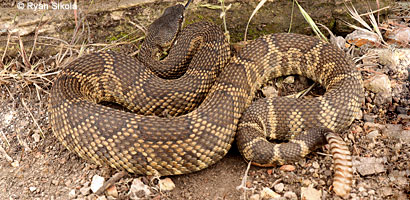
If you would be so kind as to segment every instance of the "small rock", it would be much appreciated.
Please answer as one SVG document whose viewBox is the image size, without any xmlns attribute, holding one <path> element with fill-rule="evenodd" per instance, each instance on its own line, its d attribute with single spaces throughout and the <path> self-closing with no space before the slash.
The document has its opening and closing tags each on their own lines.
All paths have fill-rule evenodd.
<svg viewBox="0 0 410 200">
<path fill-rule="evenodd" d="M 97 192 L 99 188 L 100 189 L 103 186 L 105 178 L 104 180 L 104 177 L 102 177 L 98 175 L 94 175 L 91 182 L 91 189 L 93 193 Z"/>
<path fill-rule="evenodd" d="M 124 11 L 115 11 L 111 13 L 111 18 L 114 20 L 120 20 L 124 17 L 123 16 Z"/>
<path fill-rule="evenodd" d="M 286 171 L 290 172 L 295 170 L 295 166 L 291 165 L 284 165 L 280 167 L 280 170 L 285 171 Z"/>
<path fill-rule="evenodd" d="M 381 130 L 385 128 L 385 127 L 384 125 L 370 122 L 365 122 L 364 125 L 364 129 L 367 130 L 368 130 L 372 128 L 377 128 Z"/>
<path fill-rule="evenodd" d="M 374 120 L 378 117 L 375 115 L 364 114 L 363 117 L 364 121 L 367 122 L 374 122 Z"/>
<path fill-rule="evenodd" d="M 54 179 L 51 181 L 53 185 L 58 185 L 59 183 L 60 182 L 56 179 Z"/>
<path fill-rule="evenodd" d="M 400 139 L 406 142 L 410 142 L 410 130 L 402 130 L 400 136 L 399 134 L 399 139 Z"/>
<path fill-rule="evenodd" d="M 33 187 L 29 187 L 29 190 L 32 192 L 36 191 L 38 189 L 36 187 L 32 186 Z"/>
<path fill-rule="evenodd" d="M 384 197 L 393 195 L 393 191 L 391 187 L 389 186 L 384 186 L 386 187 L 382 187 L 381 190 L 382 193 Z"/>
<path fill-rule="evenodd" d="M 259 194 L 253 194 L 250 198 L 250 200 L 260 200 L 261 199 Z"/>
<path fill-rule="evenodd" d="M 159 186 L 161 191 L 170 191 L 174 189 L 175 188 L 175 184 L 173 182 L 170 178 L 164 178 L 166 179 L 161 179 L 159 182 Z"/>
<path fill-rule="evenodd" d="M 321 199 L 322 193 L 320 190 L 315 190 L 317 189 L 313 188 L 313 185 L 309 185 L 309 187 L 302 187 L 301 190 L 301 199 L 308 200 L 317 200 Z"/>
<path fill-rule="evenodd" d="M 295 193 L 291 191 L 288 191 L 284 193 L 284 197 L 288 199 L 295 200 L 297 200 L 298 199 L 296 193 Z"/>
<path fill-rule="evenodd" d="M 359 157 L 360 161 L 355 160 L 354 163 L 354 167 L 356 167 L 356 170 L 363 176 L 385 172 L 386 170 L 384 167 L 382 158 L 370 157 Z"/>
<path fill-rule="evenodd" d="M 270 198 L 279 198 L 282 196 L 273 191 L 269 188 L 265 187 L 261 192 L 261 198 L 265 198 L 269 199 Z"/>
<path fill-rule="evenodd" d="M 90 194 L 91 192 L 91 188 L 89 187 L 83 187 L 81 188 L 80 189 L 80 193 L 84 196 L 86 196 Z"/>
<path fill-rule="evenodd" d="M 115 185 L 113 185 L 106 190 L 106 195 L 109 196 L 116 198 L 118 198 L 118 193 L 117 189 Z"/>
<path fill-rule="evenodd" d="M 392 102 L 392 97 L 391 93 L 387 92 L 379 92 L 381 93 L 377 93 L 375 97 L 374 102 L 375 105 L 379 105 L 380 106 L 384 104 L 389 103 L 391 104 Z"/>
<path fill-rule="evenodd" d="M 65 186 L 69 187 L 71 184 L 72 182 L 69 178 L 68 180 L 64 182 Z"/>
<path fill-rule="evenodd" d="M 400 186 L 404 186 L 404 185 L 408 184 L 406 177 L 405 178 L 406 174 L 405 171 L 403 171 L 393 170 L 389 175 L 389 177 L 390 181 L 391 181 Z"/>
<path fill-rule="evenodd" d="M 264 95 L 264 96 L 268 98 L 273 97 L 277 97 L 278 95 L 278 91 L 272 86 L 267 86 L 263 88 L 262 87 L 262 92 Z"/>
<path fill-rule="evenodd" d="M 376 195 L 375 194 L 375 190 L 372 189 L 368 191 L 368 194 L 372 196 Z"/>
<path fill-rule="evenodd" d="M 401 135 L 401 133 L 403 126 L 400 124 L 386 124 L 385 127 L 385 129 L 383 129 L 383 134 L 391 138 L 395 138 L 400 139 Z"/>
<path fill-rule="evenodd" d="M 128 194 L 130 197 L 130 199 L 139 199 L 144 197 L 148 197 L 151 193 L 148 186 L 143 183 L 139 178 L 135 178 L 133 181 Z"/>
<path fill-rule="evenodd" d="M 103 194 L 102 196 L 98 196 L 97 200 L 107 200 L 107 196 L 106 198 Z"/>
<path fill-rule="evenodd" d="M 283 183 L 279 183 L 274 186 L 274 190 L 279 193 L 283 192 L 284 188 L 284 184 Z"/>
<path fill-rule="evenodd" d="M 290 76 L 286 77 L 283 81 L 285 83 L 290 84 L 294 83 L 294 76 Z"/>
<path fill-rule="evenodd" d="M 372 131 L 365 136 L 369 139 L 374 139 L 380 135 L 378 130 L 374 130 Z"/>
<path fill-rule="evenodd" d="M 316 162 L 313 162 L 312 167 L 313 165 L 313 168 L 317 169 L 321 166 L 317 163 L 319 162 L 314 161 Z"/>
<path fill-rule="evenodd" d="M 36 143 L 40 141 L 40 135 L 38 133 L 34 133 L 32 136 L 34 140 Z"/>
<path fill-rule="evenodd" d="M 377 93 L 386 92 L 391 93 L 391 83 L 388 76 L 384 74 L 380 75 L 377 75 L 373 77 L 370 81 L 364 84 L 365 87 L 369 90 L 375 93 Z"/>
<path fill-rule="evenodd" d="M 69 193 L 68 195 L 70 199 L 72 199 L 76 197 L 77 195 L 76 194 L 76 190 L 74 189 L 72 189 Z"/>
<path fill-rule="evenodd" d="M 5 125 L 7 125 L 12 121 L 14 114 L 13 110 L 12 112 L 11 110 L 10 112 L 4 115 L 4 121 L 3 121 Z"/>
<path fill-rule="evenodd" d="M 365 188 L 361 186 L 361 187 L 358 188 L 359 193 L 360 192 L 363 192 L 367 190 Z"/>
<path fill-rule="evenodd" d="M 399 114 L 401 114 L 406 115 L 409 109 L 404 107 L 398 106 L 396 109 Z"/>
<path fill-rule="evenodd" d="M 11 164 L 12 167 L 19 167 L 19 162 L 16 160 L 14 160 Z"/>
<path fill-rule="evenodd" d="M 302 181 L 302 185 L 305 186 L 309 186 L 311 183 L 311 181 L 307 179 L 305 179 Z"/>
</svg>

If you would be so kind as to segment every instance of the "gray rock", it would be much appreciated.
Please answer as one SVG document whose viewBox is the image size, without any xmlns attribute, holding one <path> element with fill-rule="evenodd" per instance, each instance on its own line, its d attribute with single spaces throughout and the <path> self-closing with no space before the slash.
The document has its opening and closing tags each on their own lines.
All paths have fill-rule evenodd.
<svg viewBox="0 0 410 200">
<path fill-rule="evenodd" d="M 378 105 L 382 105 L 388 103 L 392 103 L 392 97 L 391 93 L 387 92 L 379 92 L 381 93 L 377 93 L 374 100 L 374 104 Z"/>
<path fill-rule="evenodd" d="M 262 87 L 262 92 L 265 96 L 266 97 L 268 98 L 273 97 L 277 97 L 278 95 L 278 91 L 272 86 L 267 86 L 263 88 Z"/>
<path fill-rule="evenodd" d="M 407 180 L 405 176 L 406 176 L 406 172 L 404 171 L 393 170 L 389 175 L 389 177 L 390 181 L 395 183 L 396 184 L 400 186 L 406 186 L 404 185 L 408 184 Z"/>
<path fill-rule="evenodd" d="M 295 80 L 294 76 L 290 76 L 286 77 L 283 81 L 285 83 L 290 84 L 294 83 L 294 78 Z"/>
<path fill-rule="evenodd" d="M 363 176 L 385 172 L 386 170 L 383 164 L 383 162 L 384 162 L 382 158 L 370 157 L 360 157 L 359 160 L 354 160 L 354 166 L 359 173 Z"/>
<path fill-rule="evenodd" d="M 68 195 L 70 199 L 72 199 L 76 197 L 77 195 L 76 194 L 76 190 L 74 189 L 72 189 L 69 193 Z"/>
<path fill-rule="evenodd" d="M 384 197 L 393 195 L 393 191 L 391 187 L 390 186 L 386 186 L 381 188 L 381 193 L 382 193 Z"/>
<path fill-rule="evenodd" d="M 378 75 L 374 76 L 371 80 L 364 85 L 367 89 L 375 93 L 377 93 L 386 92 L 391 93 L 391 83 L 388 76 L 384 74 L 380 75 Z"/>
<path fill-rule="evenodd" d="M 383 129 L 383 134 L 389 137 L 394 138 L 399 138 L 402 131 L 402 127 L 404 127 L 400 124 L 386 124 L 385 127 L 385 129 Z"/>
<path fill-rule="evenodd" d="M 291 191 L 287 191 L 289 192 L 285 192 L 284 195 L 285 198 L 293 200 L 297 200 L 298 198 L 296 194 L 297 193 L 295 193 Z"/>
<path fill-rule="evenodd" d="M 89 187 L 84 187 L 80 188 L 80 193 L 84 196 L 85 196 L 91 193 L 91 188 Z"/>
<path fill-rule="evenodd" d="M 278 183 L 280 184 L 276 184 L 274 187 L 274 190 L 279 193 L 283 192 L 284 188 L 284 184 L 282 183 Z"/>
<path fill-rule="evenodd" d="M 374 130 L 372 131 L 365 136 L 369 139 L 373 139 L 379 136 L 380 135 L 378 130 Z"/>
<path fill-rule="evenodd" d="M 364 114 L 363 117 L 364 121 L 367 122 L 374 122 L 374 120 L 378 117 L 375 115 Z"/>
</svg>

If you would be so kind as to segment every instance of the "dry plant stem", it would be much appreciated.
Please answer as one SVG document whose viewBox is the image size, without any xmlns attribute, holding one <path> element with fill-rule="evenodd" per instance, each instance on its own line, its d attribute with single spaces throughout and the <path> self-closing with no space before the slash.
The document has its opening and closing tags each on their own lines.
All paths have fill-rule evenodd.
<svg viewBox="0 0 410 200">
<path fill-rule="evenodd" d="M 34 122 L 39 130 L 41 134 L 41 137 L 44 138 L 44 134 L 40 126 L 37 122 L 37 121 L 30 110 L 27 106 L 23 98 L 22 100 L 21 100 L 24 107 L 30 115 L 32 118 Z"/>
<path fill-rule="evenodd" d="M 251 190 L 252 190 L 253 192 L 254 188 L 247 188 L 246 184 L 248 176 L 248 173 L 252 162 L 250 161 L 249 160 L 247 168 L 243 177 L 242 178 L 241 184 L 235 188 L 240 191 L 241 190 L 243 190 L 243 194 L 242 199 L 246 199 L 246 191 Z"/>
<path fill-rule="evenodd" d="M 248 21 L 245 29 L 244 40 L 246 43 L 247 39 L 247 33 L 250 22 L 253 17 L 257 12 L 264 4 L 264 2 L 265 4 L 267 0 L 261 0 L 257 6 L 252 13 Z"/>
<path fill-rule="evenodd" d="M 7 153 L 0 144 L 0 152 L 1 152 L 8 162 L 12 163 L 14 161 Z"/>
<path fill-rule="evenodd" d="M 19 42 L 20 48 L 20 53 L 22 57 L 24 65 L 28 68 L 31 68 L 31 65 L 28 57 L 27 56 L 26 52 L 24 48 L 23 42 L 19 34 L 18 35 Z"/>
<path fill-rule="evenodd" d="M 6 53 L 8 49 L 9 44 L 11 37 L 11 32 L 8 33 L 8 34 L 6 46 L 2 56 L 0 64 L 1 62 L 2 64 L 5 57 Z"/>
<path fill-rule="evenodd" d="M 98 195 L 100 195 L 104 193 L 104 191 L 110 187 L 123 177 L 128 174 L 126 171 L 121 171 L 119 172 L 114 175 L 106 182 L 105 182 L 101 188 L 97 190 L 95 194 Z"/>
<path fill-rule="evenodd" d="M 385 10 L 389 9 L 390 7 L 391 6 L 387 6 L 376 10 L 365 13 L 359 15 L 360 17 L 368 15 L 373 15 L 371 14 L 377 13 L 379 16 L 379 12 Z M 379 22 L 379 19 L 378 20 Z"/>
</svg>

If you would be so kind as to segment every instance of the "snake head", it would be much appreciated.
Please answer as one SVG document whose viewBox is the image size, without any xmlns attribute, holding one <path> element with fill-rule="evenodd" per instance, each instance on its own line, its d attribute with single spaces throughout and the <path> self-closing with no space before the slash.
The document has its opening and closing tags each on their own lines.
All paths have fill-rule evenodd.
<svg viewBox="0 0 410 200">
<path fill-rule="evenodd" d="M 166 50 L 170 48 L 174 42 L 181 28 L 184 18 L 184 13 L 185 9 L 184 5 L 178 4 L 171 7 L 166 8 L 163 14 L 149 26 L 147 34 L 146 39 L 148 39 L 159 48 L 163 50 Z"/>
</svg>

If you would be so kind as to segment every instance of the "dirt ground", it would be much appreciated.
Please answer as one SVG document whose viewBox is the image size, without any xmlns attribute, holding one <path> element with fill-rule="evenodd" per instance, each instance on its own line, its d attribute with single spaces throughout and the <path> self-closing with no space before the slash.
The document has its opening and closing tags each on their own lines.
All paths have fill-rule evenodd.
<svg viewBox="0 0 410 200">
<path fill-rule="evenodd" d="M 326 146 L 310 154 L 306 158 L 283 167 L 263 168 L 252 166 L 246 174 L 247 164 L 234 146 L 222 160 L 204 170 L 191 174 L 169 177 L 176 186 L 170 191 L 160 190 L 158 177 L 141 177 L 129 174 L 116 181 L 114 193 L 105 193 L 99 196 L 92 193 L 89 188 L 95 174 L 101 176 L 108 180 L 118 171 L 86 162 L 64 148 L 52 134 L 47 115 L 47 100 L 53 75 L 43 79 L 33 73 L 41 71 L 44 75 L 49 69 L 52 73 L 55 60 L 42 60 L 42 58 L 35 58 L 40 64 L 32 68 L 33 76 L 24 76 L 29 70 L 20 63 L 8 67 L 0 65 L 0 75 L 3 80 L 6 75 L 20 74 L 0 83 L 0 199 L 262 199 L 263 191 L 266 187 L 280 195 L 277 199 L 301 199 L 302 191 L 307 190 L 313 194 L 303 195 L 308 199 L 342 199 L 334 195 L 332 188 L 333 167 L 332 160 Z M 351 194 L 348 199 L 410 199 L 410 80 L 409 76 L 410 66 L 410 51 L 404 49 L 389 49 L 385 47 L 376 51 L 361 49 L 353 55 L 356 65 L 361 70 L 365 86 L 382 75 L 387 75 L 391 90 L 384 93 L 376 93 L 366 86 L 365 93 L 366 98 L 362 108 L 362 112 L 348 129 L 340 133 L 352 153 L 354 161 L 354 180 Z M 294 81 L 272 80 L 271 82 L 282 96 L 308 88 L 311 82 L 297 76 L 292 76 Z M 134 180 L 139 180 L 149 188 L 150 194 L 146 195 L 141 191 L 137 194 L 132 194 L 131 189 Z M 4 58 L 2 63 L 12 63 L 22 58 Z M 309 95 L 314 96 L 322 91 L 317 85 Z M 246 177 L 244 184 L 245 190 L 238 188 Z M 120 46 L 117 50 L 128 49 Z M 386 59 L 386 54 L 391 55 Z"/>
</svg>

